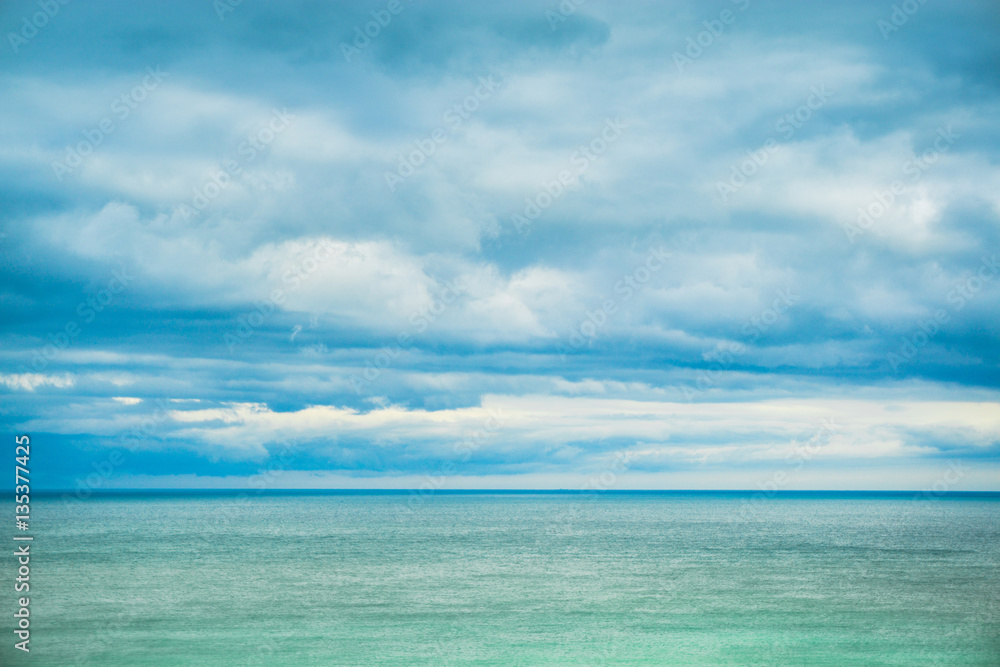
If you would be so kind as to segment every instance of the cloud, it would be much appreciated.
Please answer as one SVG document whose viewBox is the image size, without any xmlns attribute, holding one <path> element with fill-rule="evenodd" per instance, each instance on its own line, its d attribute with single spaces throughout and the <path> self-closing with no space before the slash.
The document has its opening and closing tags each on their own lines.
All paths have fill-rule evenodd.
<svg viewBox="0 0 1000 667">
<path fill-rule="evenodd" d="M 70 388 L 75 384 L 74 379 L 71 375 L 67 374 L 59 376 L 53 376 L 35 373 L 24 373 L 22 374 L 0 374 L 0 381 L 12 390 L 17 390 L 33 392 L 39 387 L 51 386 L 59 389 Z"/>
<path fill-rule="evenodd" d="M 496 475 L 573 480 L 611 450 L 631 451 L 634 465 L 666 481 L 676 465 L 727 481 L 761 465 L 776 465 L 823 411 L 841 416 L 845 424 L 813 465 L 897 465 L 918 477 L 943 457 L 994 462 L 999 277 L 986 269 L 1000 245 L 997 12 L 973 1 L 922 7 L 921 16 L 884 41 L 876 26 L 885 9 L 854 1 L 845 10 L 755 4 L 679 72 L 673 58 L 713 15 L 695 1 L 664 9 L 592 0 L 554 24 L 545 5 L 520 0 L 501 7 L 451 2 L 410 4 L 350 59 L 342 48 L 382 5 L 239 5 L 222 20 L 204 4 L 180 2 L 167 11 L 111 1 L 62 12 L 21 49 L 0 51 L 0 87 L 15 103 L 0 108 L 0 329 L 3 384 L 11 393 L 0 417 L 10 428 L 33 428 L 67 454 L 41 478 L 64 484 L 77 464 L 159 414 L 121 474 L 140 481 L 158 465 L 191 465 L 194 479 L 239 479 L 283 432 L 305 444 L 302 474 L 417 476 L 451 455 L 450 443 L 498 401 L 513 417 L 460 473 L 471 485 Z M 13 27 L 34 5 L 19 1 L 0 8 L 0 22 Z M 391 188 L 385 177 L 416 161 L 412 174 Z M 624 129 L 611 141 L 601 135 L 610 121 Z M 109 284 L 122 272 L 133 278 L 111 294 Z M 650 267 L 654 250 L 670 257 Z"/>
</svg>

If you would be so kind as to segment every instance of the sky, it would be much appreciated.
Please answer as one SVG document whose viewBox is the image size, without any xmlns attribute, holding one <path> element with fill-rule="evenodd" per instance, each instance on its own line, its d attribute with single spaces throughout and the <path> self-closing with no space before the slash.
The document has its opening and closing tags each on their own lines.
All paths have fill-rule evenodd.
<svg viewBox="0 0 1000 667">
<path fill-rule="evenodd" d="M 0 5 L 0 414 L 6 433 L 31 435 L 33 485 L 86 495 L 110 488 L 295 488 L 812 489 L 1000 490 L 1000 127 L 1000 4 L 984 1 L 843 2 L 835 5 L 757 0 L 697 2 L 508 1 L 503 3 L 204 0 L 165 3 L 14 0 Z"/>
</svg>

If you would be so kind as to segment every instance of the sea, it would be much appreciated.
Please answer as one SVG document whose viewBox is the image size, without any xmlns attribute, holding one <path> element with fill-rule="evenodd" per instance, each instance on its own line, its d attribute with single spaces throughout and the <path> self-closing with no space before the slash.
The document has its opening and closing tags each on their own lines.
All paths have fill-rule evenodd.
<svg viewBox="0 0 1000 667">
<path fill-rule="evenodd" d="M 1 665 L 720 665 L 1000 665 L 1000 496 L 987 494 L 802 493 L 682 492 L 646 493 L 438 492 L 421 495 L 406 492 L 260 493 L 106 493 L 82 499 L 72 494 L 33 495 L 30 532 L 30 654 L 15 649 L 16 568 L 12 527 L 7 533 L 0 604 L 4 610 Z M 0 502 L 0 516 L 14 516 L 13 503 Z"/>
</svg>

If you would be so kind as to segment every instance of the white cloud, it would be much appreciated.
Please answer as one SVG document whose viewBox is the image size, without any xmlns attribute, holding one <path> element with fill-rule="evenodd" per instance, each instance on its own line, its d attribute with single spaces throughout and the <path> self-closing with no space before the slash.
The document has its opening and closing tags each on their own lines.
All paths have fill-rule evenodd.
<svg viewBox="0 0 1000 667">
<path fill-rule="evenodd" d="M 200 441 L 234 452 L 259 452 L 265 444 L 281 441 L 334 441 L 359 438 L 388 444 L 425 443 L 434 454 L 448 456 L 452 445 L 495 420 L 495 435 L 484 448 L 495 447 L 500 451 L 539 450 L 582 443 L 598 443 L 605 438 L 636 443 L 624 449 L 639 460 L 713 462 L 731 465 L 764 460 L 783 460 L 822 431 L 822 446 L 815 455 L 820 458 L 855 459 L 919 456 L 938 452 L 923 440 L 944 433 L 973 447 L 986 448 L 1000 441 L 1000 403 L 955 401 L 790 399 L 715 403 L 672 403 L 613 398 L 533 395 L 517 396 L 492 395 L 484 397 L 482 406 L 433 411 L 387 406 L 364 412 L 332 406 L 313 406 L 292 412 L 276 412 L 260 403 L 236 403 L 215 408 L 171 411 L 170 418 L 182 427 L 172 436 Z"/>
<path fill-rule="evenodd" d="M 24 373 L 22 374 L 0 374 L 0 383 L 5 384 L 9 389 L 33 392 L 39 387 L 49 386 L 61 389 L 69 388 L 74 386 L 75 380 L 73 376 L 69 374 L 57 375 L 48 375 L 36 373 Z"/>
</svg>

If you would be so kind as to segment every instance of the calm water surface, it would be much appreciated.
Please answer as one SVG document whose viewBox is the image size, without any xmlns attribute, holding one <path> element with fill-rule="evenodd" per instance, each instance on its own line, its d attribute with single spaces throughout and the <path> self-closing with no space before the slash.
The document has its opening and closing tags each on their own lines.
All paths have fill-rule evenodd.
<svg viewBox="0 0 1000 667">
<path fill-rule="evenodd" d="M 121 497 L 68 502 L 57 498 L 33 498 L 32 651 L 28 660 L 14 648 L 10 620 L 0 650 L 0 664 L 69 665 L 776 665 L 1000 665 L 1000 500 L 811 499 L 777 498 L 753 504 L 748 512 L 741 497 L 618 495 L 589 500 L 567 495 L 437 495 L 414 502 L 406 495 L 232 497 Z M 11 620 L 15 596 L 4 582 L 3 609 Z M 4 581 L 13 582 L 12 557 L 4 559 Z M 2 516 L 14 515 L 10 502 L 0 504 Z"/>
</svg>

